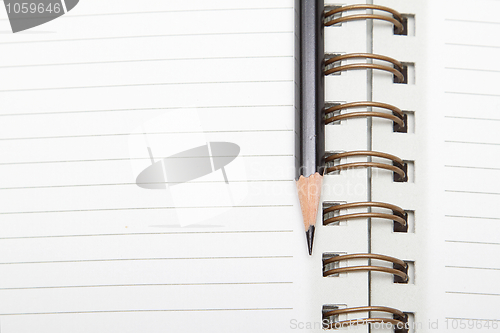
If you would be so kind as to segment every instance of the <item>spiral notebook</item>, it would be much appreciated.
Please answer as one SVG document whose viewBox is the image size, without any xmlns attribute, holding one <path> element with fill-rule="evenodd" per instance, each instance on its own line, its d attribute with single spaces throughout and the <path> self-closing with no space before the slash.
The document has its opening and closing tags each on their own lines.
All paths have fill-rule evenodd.
<svg viewBox="0 0 500 333">
<path fill-rule="evenodd" d="M 82 1 L 71 12 L 51 22 L 21 33 L 11 34 L 6 14 L 1 13 L 0 114 L 0 330 L 6 332 L 323 332 L 325 328 L 366 332 L 482 331 L 498 329 L 500 251 L 498 239 L 499 135 L 498 43 L 500 2 L 491 0 L 465 1 L 372 1 L 384 10 L 357 1 L 325 2 L 325 123 L 328 173 L 324 181 L 313 256 L 308 256 L 294 180 L 296 55 L 298 3 L 293 0 L 146 2 L 108 0 L 104 2 Z"/>
</svg>

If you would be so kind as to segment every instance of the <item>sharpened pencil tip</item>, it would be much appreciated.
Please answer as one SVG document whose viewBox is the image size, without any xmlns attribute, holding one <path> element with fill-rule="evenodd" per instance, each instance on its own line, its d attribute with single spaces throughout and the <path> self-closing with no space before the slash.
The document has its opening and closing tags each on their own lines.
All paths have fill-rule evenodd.
<svg viewBox="0 0 500 333">
<path fill-rule="evenodd" d="M 306 230 L 306 235 L 308 247 L 309 255 L 312 255 L 313 244 L 315 227 L 311 225 L 307 231 Z"/>
</svg>

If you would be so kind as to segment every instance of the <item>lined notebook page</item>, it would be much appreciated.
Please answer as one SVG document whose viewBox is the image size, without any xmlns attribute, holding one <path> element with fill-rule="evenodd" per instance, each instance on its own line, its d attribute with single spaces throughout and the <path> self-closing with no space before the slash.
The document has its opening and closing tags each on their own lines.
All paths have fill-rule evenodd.
<svg viewBox="0 0 500 333">
<path fill-rule="evenodd" d="M 155 2 L 117 1 L 96 2 L 83 0 L 67 15 L 24 33 L 12 34 L 4 10 L 1 15 L 0 112 L 0 288 L 0 327 L 3 332 L 163 332 L 167 331 L 188 332 L 282 332 L 290 328 L 289 322 L 307 308 L 297 290 L 303 277 L 298 273 L 300 259 L 307 254 L 294 187 L 294 80 L 294 12 L 292 0 Z M 186 183 L 170 183 L 166 189 L 144 189 L 135 184 L 138 174 L 160 160 L 210 142 L 228 142 L 240 146 L 239 155 L 223 169 L 216 169 Z"/>
<path fill-rule="evenodd" d="M 500 94 L 500 65 L 498 61 L 500 57 L 500 18 L 500 1 L 480 0 L 473 3 L 466 1 L 447 1 L 445 25 L 445 112 L 445 204 L 445 253 L 446 307 L 445 314 L 451 324 L 454 319 L 473 319 L 476 324 L 460 331 L 479 331 L 477 320 L 500 320 L 498 310 L 500 306 L 500 288 L 498 284 L 500 277 L 500 217 L 498 210 L 500 195 Z"/>
</svg>

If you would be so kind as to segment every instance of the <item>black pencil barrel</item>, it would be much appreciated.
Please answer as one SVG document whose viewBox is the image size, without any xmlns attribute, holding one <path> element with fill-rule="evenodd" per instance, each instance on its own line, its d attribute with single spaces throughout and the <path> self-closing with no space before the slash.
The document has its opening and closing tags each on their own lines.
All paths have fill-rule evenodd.
<svg viewBox="0 0 500 333">
<path fill-rule="evenodd" d="M 300 125 L 300 146 L 298 154 L 298 159 L 299 169 L 297 173 L 297 178 L 301 175 L 308 177 L 317 172 L 323 175 L 325 150 L 323 113 L 324 103 L 324 86 L 323 63 L 324 56 L 323 27 L 323 13 L 324 9 L 323 0 L 304 0 L 300 2 L 300 50 L 298 55 L 300 67 L 300 105 L 298 118 Z"/>
</svg>

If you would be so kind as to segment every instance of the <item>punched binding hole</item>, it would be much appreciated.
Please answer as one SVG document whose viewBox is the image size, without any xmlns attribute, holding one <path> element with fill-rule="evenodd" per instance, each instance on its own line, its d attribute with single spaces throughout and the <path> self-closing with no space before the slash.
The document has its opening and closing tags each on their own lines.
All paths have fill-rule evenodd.
<svg viewBox="0 0 500 333">
<path fill-rule="evenodd" d="M 410 312 L 403 312 L 403 316 L 395 314 L 393 316 L 394 319 L 402 321 L 405 325 L 397 325 L 394 329 L 394 333 L 409 333 L 411 329 L 412 333 L 413 332 L 412 327 L 414 327 L 414 313 Z"/>
<path fill-rule="evenodd" d="M 323 323 L 334 324 L 334 323 L 338 323 L 340 320 L 340 314 L 336 314 L 336 313 L 331 314 L 332 312 L 341 308 L 346 308 L 346 305 L 329 304 L 325 304 L 322 308 L 322 315 Z"/>
<path fill-rule="evenodd" d="M 329 262 L 331 263 L 324 263 L 328 260 L 335 257 L 339 256 L 339 254 L 337 253 L 323 253 L 322 259 L 323 263 L 323 274 L 328 271 L 339 268 L 340 266 L 339 261 Z M 339 276 L 338 272 L 337 274 L 331 274 L 330 276 L 338 277 Z"/>
<path fill-rule="evenodd" d="M 327 225 L 336 226 L 340 225 L 341 220 L 337 220 L 340 215 L 340 210 L 331 207 L 334 207 L 342 205 L 348 203 L 346 202 L 323 202 L 323 225 Z"/>
<path fill-rule="evenodd" d="M 338 6 L 332 5 L 334 6 L 325 6 L 324 8 L 324 12 L 325 14 L 333 11 L 335 13 L 331 15 L 325 15 L 324 23 L 325 25 L 329 25 L 329 22 L 335 20 L 340 19 L 342 16 L 342 11 L 339 11 L 339 9 L 343 6 Z M 341 27 L 341 23 L 337 23 L 331 26 L 337 27 Z"/>
<path fill-rule="evenodd" d="M 404 266 L 398 263 L 393 263 L 393 268 L 396 270 L 403 272 L 407 275 L 407 278 L 405 279 L 400 276 L 396 275 L 394 275 L 394 283 L 403 284 L 408 284 L 409 280 L 408 271 L 408 266 L 409 268 L 408 262 L 405 262 L 406 266 L 405 264 Z"/>
<path fill-rule="evenodd" d="M 395 75 L 393 75 L 393 83 L 402 84 L 408 84 L 408 65 L 403 63 L 401 65 L 400 71 L 403 76 L 403 77 L 402 81 L 401 78 Z"/>
<path fill-rule="evenodd" d="M 324 64 L 323 69 L 324 71 L 339 67 L 343 64 L 342 63 L 341 61 L 332 61 L 329 59 L 333 59 L 341 56 L 343 54 L 333 53 L 328 53 L 324 55 Z M 340 70 L 339 72 L 332 73 L 332 75 L 341 75 L 341 74 Z"/>
<path fill-rule="evenodd" d="M 325 123 L 325 125 L 338 125 L 342 122 L 341 121 L 340 119 L 334 118 L 341 115 L 341 109 L 339 109 L 341 103 L 337 102 L 325 102 L 325 110 L 323 115 L 323 119 Z"/>
<path fill-rule="evenodd" d="M 401 23 L 403 26 L 403 27 L 402 31 L 398 31 L 398 30 L 395 25 L 393 31 L 394 35 L 407 36 L 408 34 L 408 16 L 406 15 L 402 15 L 402 19 Z"/>
<path fill-rule="evenodd" d="M 408 133 L 408 115 L 405 113 L 403 113 L 403 121 L 404 125 L 402 126 L 398 123 L 394 122 L 393 125 L 393 132 L 402 133 Z M 394 112 L 393 114 L 395 115 Z"/>
<path fill-rule="evenodd" d="M 393 181 L 396 182 L 408 182 L 408 164 L 405 162 L 401 163 L 397 162 L 393 162 L 393 165 L 402 170 L 403 170 L 404 174 L 404 176 L 398 173 L 393 173 Z"/>
<path fill-rule="evenodd" d="M 394 223 L 393 230 L 395 232 L 407 233 L 408 231 L 408 223 L 407 223 L 404 225 L 398 223 Z M 407 221 L 408 221 L 408 215 L 405 211 L 405 214 L 403 218 Z"/>
<path fill-rule="evenodd" d="M 401 22 L 403 26 L 403 30 L 400 32 L 397 31 L 397 29 L 393 29 L 393 31 L 394 35 L 401 36 L 415 36 L 415 23 L 416 23 L 414 14 L 401 14 L 402 18 Z"/>
</svg>

